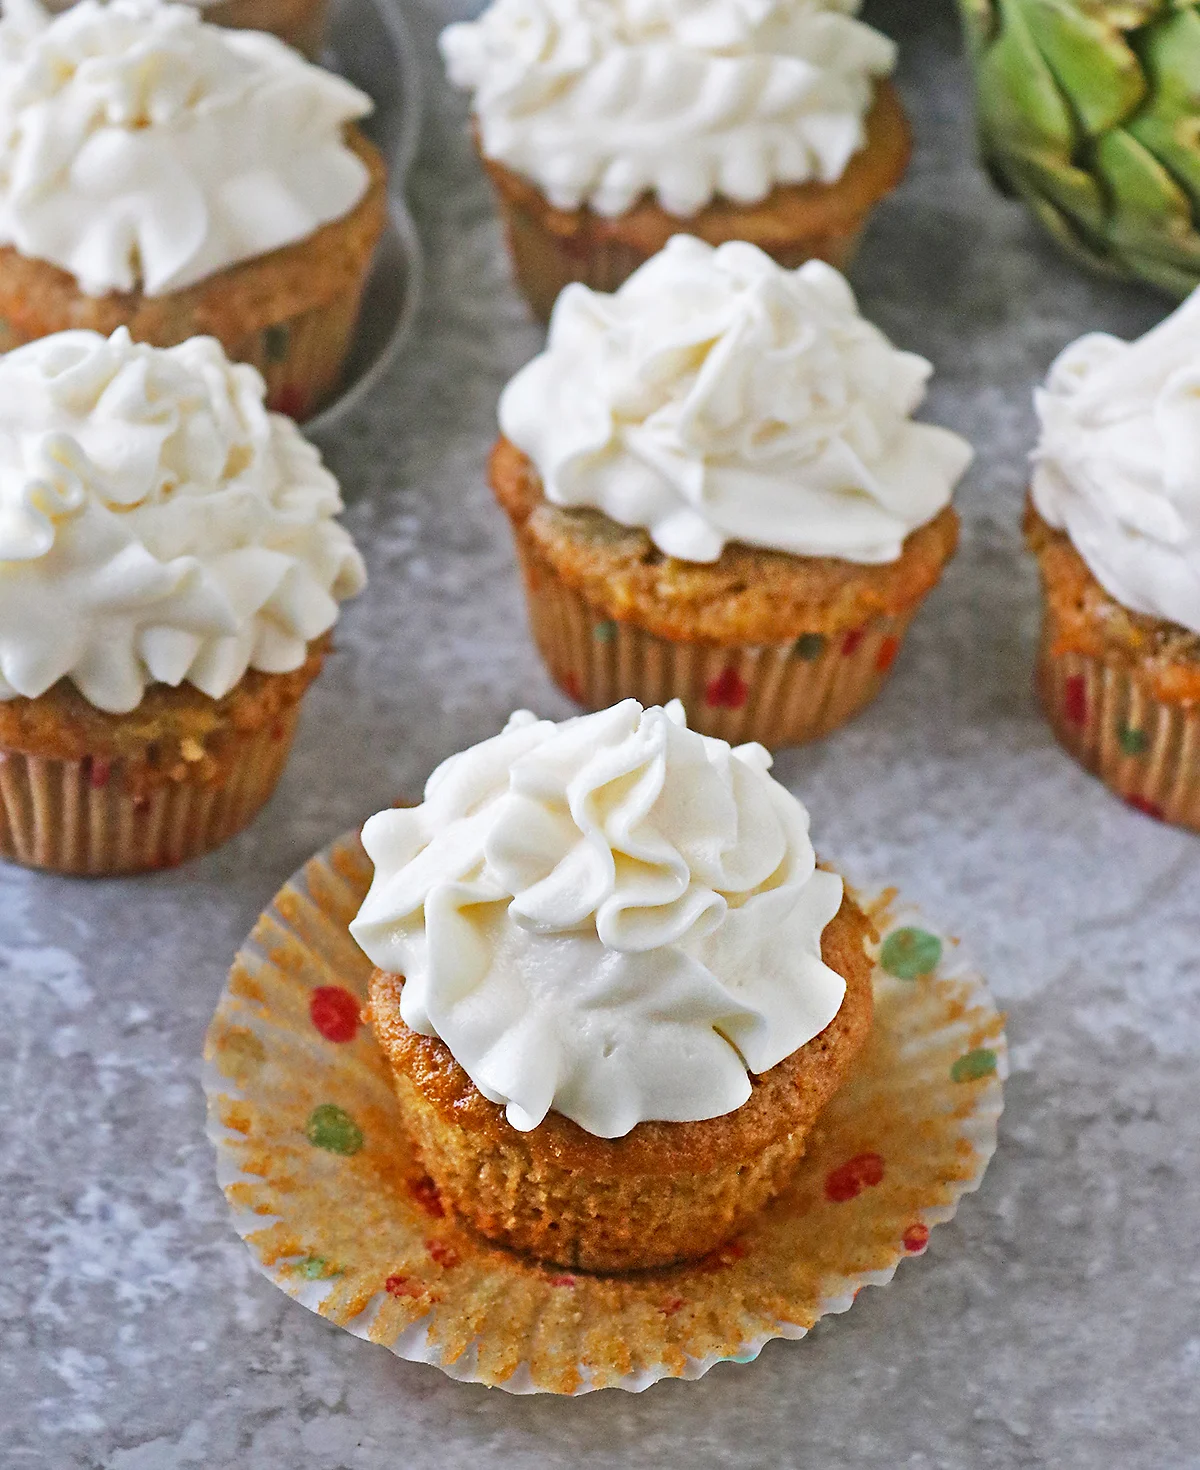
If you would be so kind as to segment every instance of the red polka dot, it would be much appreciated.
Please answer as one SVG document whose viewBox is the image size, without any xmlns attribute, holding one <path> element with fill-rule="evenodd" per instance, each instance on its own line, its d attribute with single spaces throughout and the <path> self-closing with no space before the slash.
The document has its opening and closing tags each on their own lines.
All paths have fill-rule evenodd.
<svg viewBox="0 0 1200 1470">
<path fill-rule="evenodd" d="M 854 1157 L 830 1172 L 825 1181 L 825 1196 L 832 1202 L 839 1203 L 846 1202 L 856 1197 L 864 1188 L 878 1185 L 884 1177 L 884 1160 L 879 1154 L 865 1153 Z"/>
<path fill-rule="evenodd" d="M 747 701 L 749 691 L 748 685 L 735 668 L 729 666 L 709 682 L 706 688 L 706 702 L 710 707 L 718 708 L 741 709 Z"/>
<path fill-rule="evenodd" d="M 1064 712 L 1067 720 L 1078 727 L 1087 723 L 1087 695 L 1085 678 L 1081 675 L 1073 675 L 1066 680 L 1064 692 Z"/>
<path fill-rule="evenodd" d="M 849 657 L 856 653 L 865 638 L 865 629 L 859 628 L 851 630 L 845 634 L 842 644 L 842 653 L 844 657 Z"/>
<path fill-rule="evenodd" d="M 408 1185 L 409 1193 L 421 1208 L 433 1218 L 444 1218 L 445 1209 L 434 1181 L 427 1175 L 412 1181 Z"/>
<path fill-rule="evenodd" d="M 307 396 L 301 389 L 293 385 L 283 385 L 275 395 L 270 404 L 271 409 L 298 421 L 307 416 Z"/>
<path fill-rule="evenodd" d="M 670 1297 L 663 1302 L 659 1309 L 663 1315 L 669 1317 L 675 1315 L 685 1304 L 683 1299 L 679 1297 Z"/>
<path fill-rule="evenodd" d="M 355 1037 L 360 1017 L 360 1002 L 350 993 L 339 986 L 320 986 L 313 989 L 310 998 L 310 1016 L 313 1026 L 326 1040 L 336 1043 L 351 1042 Z"/>
<path fill-rule="evenodd" d="M 1146 798 L 1138 795 L 1130 795 L 1125 798 L 1128 805 L 1140 812 L 1159 821 L 1166 821 L 1166 816 L 1162 807 Z"/>
<path fill-rule="evenodd" d="M 398 1299 L 421 1297 L 424 1293 L 424 1287 L 420 1284 L 403 1275 L 393 1275 L 388 1277 L 385 1283 L 385 1289 L 389 1294 Z"/>
<path fill-rule="evenodd" d="M 923 1251 L 928 1243 L 929 1235 L 929 1228 L 922 1223 L 916 1223 L 908 1227 L 903 1237 L 903 1243 L 905 1250 L 911 1253 L 917 1253 Z"/>
<path fill-rule="evenodd" d="M 900 650 L 900 640 L 894 636 L 888 636 L 882 641 L 876 657 L 876 669 L 881 673 L 886 672 L 891 668 Z"/>
<path fill-rule="evenodd" d="M 111 775 L 111 764 L 108 760 L 98 757 L 92 757 L 89 762 L 88 779 L 90 786 L 96 789 L 102 789 L 108 785 Z"/>
<path fill-rule="evenodd" d="M 457 1251 L 448 1243 L 436 1238 L 426 1241 L 426 1249 L 433 1260 L 447 1270 L 451 1269 L 459 1264 L 460 1258 Z"/>
<path fill-rule="evenodd" d="M 556 1287 L 567 1288 L 573 1288 L 576 1284 L 576 1277 L 569 1274 L 562 1274 L 549 1277 L 549 1284 Z"/>
<path fill-rule="evenodd" d="M 727 1269 L 747 1254 L 747 1248 L 741 1240 L 732 1240 L 703 1258 L 697 1265 L 696 1269 L 705 1272 L 714 1272 Z"/>
<path fill-rule="evenodd" d="M 578 676 L 574 671 L 570 671 L 561 678 L 561 686 L 568 695 L 578 703 L 584 703 L 585 699 L 582 685 Z"/>
<path fill-rule="evenodd" d="M 282 722 L 276 722 L 272 727 L 271 734 L 271 738 L 276 741 L 282 741 L 286 732 Z"/>
</svg>

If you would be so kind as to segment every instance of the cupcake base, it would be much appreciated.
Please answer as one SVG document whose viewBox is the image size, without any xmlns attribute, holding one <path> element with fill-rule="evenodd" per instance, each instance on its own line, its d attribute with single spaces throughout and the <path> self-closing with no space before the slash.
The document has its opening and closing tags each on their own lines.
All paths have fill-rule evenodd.
<svg viewBox="0 0 1200 1470">
<path fill-rule="evenodd" d="M 56 759 L 16 751 L 0 753 L 0 858 L 66 875 L 113 876 L 176 866 L 215 848 L 243 829 L 272 794 L 289 756 L 299 710 L 298 705 L 281 713 L 270 729 L 258 730 L 223 754 L 221 778 L 171 781 L 140 790 L 130 774 L 143 763 L 94 759 Z"/>
<path fill-rule="evenodd" d="M 874 978 L 875 1024 L 853 1075 L 824 1110 L 788 1189 L 731 1241 L 696 1263 L 618 1275 L 596 1275 L 540 1264 L 481 1240 L 454 1220 L 403 1132 L 389 1067 L 361 1015 L 372 967 L 346 933 L 370 883 L 371 866 L 354 834 L 318 855 L 275 897 L 238 956 L 207 1035 L 205 1084 L 219 1179 L 255 1265 L 277 1286 L 328 1320 L 407 1359 L 431 1364 L 455 1378 L 524 1393 L 578 1394 L 609 1386 L 638 1391 L 665 1377 L 696 1379 L 720 1361 L 750 1362 L 771 1338 L 801 1338 L 824 1314 L 847 1310 L 863 1285 L 888 1282 L 902 1259 L 924 1252 L 933 1226 L 953 1216 L 963 1195 L 977 1188 L 994 1150 L 1005 1068 L 1003 1025 L 980 979 L 915 916 L 874 904 L 867 911 L 884 937 Z"/>
<path fill-rule="evenodd" d="M 535 552 L 517 536 L 533 637 L 556 683 L 574 700 L 595 711 L 632 696 L 648 707 L 680 698 L 692 729 L 737 744 L 754 740 L 772 749 L 822 738 L 857 715 L 877 696 L 895 660 L 916 610 L 872 616 L 853 628 L 831 633 L 808 632 L 783 643 L 743 647 L 664 639 L 630 622 L 608 619 L 541 563 Z"/>
<path fill-rule="evenodd" d="M 199 5 L 202 17 L 207 22 L 231 28 L 269 32 L 299 50 L 310 59 L 316 59 L 323 45 L 328 15 L 328 0 L 213 0 Z"/>
<path fill-rule="evenodd" d="M 785 268 L 794 269 L 810 259 L 820 259 L 844 270 L 850 263 L 872 208 L 898 184 L 911 156 L 911 132 L 895 89 L 884 81 L 866 121 L 867 143 L 851 160 L 842 178 L 833 184 L 813 183 L 775 188 L 760 204 L 743 206 L 719 199 L 687 219 L 672 215 L 651 199 L 644 200 L 625 214 L 610 219 L 588 209 L 562 210 L 551 207 L 535 185 L 496 161 L 483 158 L 499 207 L 519 286 L 537 315 L 546 321 L 562 288 L 579 281 L 598 291 L 612 292 L 676 233 L 691 234 L 714 245 L 741 239 L 760 247 Z"/>
<path fill-rule="evenodd" d="M 1161 700 L 1121 659 L 1074 651 L 1056 652 L 1057 635 L 1051 616 L 1044 625 L 1039 656 L 1037 684 L 1047 717 L 1059 742 L 1079 763 L 1102 780 L 1120 798 L 1148 816 L 1200 832 L 1200 704 Z"/>
</svg>

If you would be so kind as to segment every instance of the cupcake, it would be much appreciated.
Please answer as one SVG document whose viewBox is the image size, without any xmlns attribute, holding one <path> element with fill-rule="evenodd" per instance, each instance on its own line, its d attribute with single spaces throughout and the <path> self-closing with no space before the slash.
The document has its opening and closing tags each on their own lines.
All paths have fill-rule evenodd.
<svg viewBox="0 0 1200 1470">
<path fill-rule="evenodd" d="M 168 866 L 212 848 L 242 828 L 269 796 L 286 761 L 303 692 L 321 668 L 340 601 L 362 588 L 363 564 L 348 535 L 332 518 L 341 507 L 337 484 L 291 421 L 264 408 L 264 383 L 253 367 L 229 364 L 218 342 L 203 337 L 166 350 L 135 343 L 123 327 L 107 339 L 83 329 L 47 337 L 0 357 L 0 857 L 64 873 L 114 874 Z"/>
<path fill-rule="evenodd" d="M 405 1125 L 441 1198 L 474 1230 L 507 1247 L 571 1267 L 610 1273 L 700 1257 L 726 1240 L 786 1185 L 820 1110 L 841 1084 L 871 1025 L 870 924 L 832 872 L 817 868 L 803 805 L 769 775 L 770 757 L 760 745 L 731 746 L 689 730 L 679 704 L 651 710 L 627 699 L 609 710 L 555 724 L 518 712 L 501 734 L 448 759 L 430 778 L 421 807 L 380 813 L 362 831 L 375 878 L 350 931 L 375 966 L 367 1015 L 390 1065 Z"/>
<path fill-rule="evenodd" d="M 579 0 L 495 0 L 478 21 L 448 27 L 440 41 L 452 82 L 472 93 L 476 141 L 499 203 L 520 287 L 543 320 L 566 283 L 577 281 L 611 292 L 681 228 L 714 245 L 746 239 L 792 269 L 812 257 L 845 267 L 873 206 L 899 182 L 911 153 L 911 137 L 897 94 L 886 79 L 896 63 L 894 43 L 854 18 L 859 0 L 768 0 L 753 6 L 722 0 L 698 6 Z"/>
<path fill-rule="evenodd" d="M 1039 562 L 1045 601 L 1038 676 L 1040 693 L 1055 734 L 1072 755 L 1132 805 L 1162 819 L 1200 831 L 1200 496 L 1197 492 L 1200 434 L 1196 405 L 1200 382 L 1200 296 L 1198 291 L 1164 322 L 1133 344 L 1100 333 L 1082 337 L 1059 355 L 1035 401 L 1041 428 L 1026 519 L 1027 539 Z"/>
<path fill-rule="evenodd" d="M 135 339 L 166 348 L 198 335 L 215 335 L 231 358 L 255 365 L 267 380 L 270 406 L 299 419 L 314 412 L 339 385 L 372 255 L 387 215 L 383 158 L 353 125 L 372 109 L 369 98 L 345 81 L 312 65 L 272 36 L 209 26 L 192 7 L 145 0 L 85 0 L 55 18 L 24 0 L 0 18 L 0 346 L 6 349 L 58 331 L 85 327 L 107 335 L 124 325 Z"/>
<path fill-rule="evenodd" d="M 777 746 L 816 738 L 843 723 L 875 697 L 911 619 L 956 547 L 957 519 L 949 497 L 972 456 L 967 442 L 945 429 L 912 421 L 931 370 L 927 361 L 896 349 L 860 315 L 845 279 L 823 261 L 787 271 L 746 242 L 713 247 L 691 237 L 676 237 L 611 297 L 572 284 L 555 307 L 546 350 L 517 374 L 500 399 L 501 438 L 490 460 L 493 490 L 512 523 L 536 641 L 556 681 L 576 700 L 598 709 L 627 696 L 651 705 L 680 697 L 693 727 L 709 734 Z"/>
<path fill-rule="evenodd" d="M 318 54 L 323 42 L 328 14 L 328 0 L 186 0 L 201 11 L 206 22 L 232 28 L 268 32 L 312 58 Z M 45 8 L 56 13 L 68 8 L 76 0 L 52 0 Z"/>
</svg>

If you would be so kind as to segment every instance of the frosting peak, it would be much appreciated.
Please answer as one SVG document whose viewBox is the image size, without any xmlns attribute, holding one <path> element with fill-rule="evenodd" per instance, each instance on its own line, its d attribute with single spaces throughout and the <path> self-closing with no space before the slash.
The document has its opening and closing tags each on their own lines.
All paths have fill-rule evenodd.
<svg viewBox="0 0 1200 1470">
<path fill-rule="evenodd" d="M 1042 433 L 1035 453 L 1031 495 L 1046 522 L 1066 532 L 1095 577 L 1116 600 L 1134 611 L 1176 623 L 1200 635 L 1200 327 L 1200 292 L 1195 293 L 1165 321 L 1133 344 L 1101 333 L 1089 334 L 1067 347 L 1051 367 L 1045 387 L 1034 395 Z"/>
<path fill-rule="evenodd" d="M 737 747 L 687 730 L 681 705 L 647 709 L 629 699 L 608 710 L 555 723 L 517 712 L 502 734 L 450 758 L 431 775 L 421 807 L 380 813 L 366 824 L 362 839 L 377 871 L 351 932 L 376 966 L 405 976 L 400 1014 L 412 1030 L 440 1037 L 486 1098 L 506 1106 L 509 1123 L 527 1131 L 553 1108 L 597 1136 L 616 1138 L 644 1120 L 684 1121 L 720 1116 L 750 1097 L 749 1072 L 765 1072 L 823 1030 L 840 1008 L 846 985 L 820 958 L 820 935 L 841 904 L 841 879 L 816 869 L 805 808 L 768 774 L 770 755 L 759 745 Z"/>
<path fill-rule="evenodd" d="M 85 330 L 56 334 L 0 357 L 0 699 L 39 696 L 65 676 L 99 709 L 121 713 L 137 707 L 148 683 L 191 683 L 214 698 L 227 693 L 249 668 L 282 674 L 302 665 L 310 642 L 333 626 L 339 600 L 361 590 L 363 565 L 347 533 L 332 518 L 342 506 L 336 482 L 290 420 L 266 411 L 263 378 L 250 366 L 231 364 L 214 338 L 196 338 L 166 351 L 133 342 L 123 327 L 108 339 Z"/>
<path fill-rule="evenodd" d="M 777 184 L 836 181 L 865 140 L 864 119 L 873 99 L 875 80 L 893 70 L 896 49 L 885 37 L 854 19 L 861 0 L 495 0 L 477 21 L 448 27 L 440 42 L 452 81 L 472 91 L 484 154 L 536 182 L 553 205 L 571 210 L 585 203 L 604 215 L 621 214 L 649 191 L 672 214 L 691 216 L 718 194 L 743 203 L 760 201 Z"/>
<path fill-rule="evenodd" d="M 273 36 L 206 25 L 193 7 L 148 0 L 85 0 L 52 17 L 33 0 L 6 0 L 0 27 L 0 242 L 69 271 L 88 295 L 142 288 L 149 297 L 176 291 L 238 262 L 304 238 L 352 209 L 368 188 L 367 169 L 344 142 L 344 126 L 372 110 L 369 98 L 342 79 L 315 67 Z"/>
<path fill-rule="evenodd" d="M 676 236 L 610 296 L 571 284 L 555 304 L 546 350 L 517 374 L 501 396 L 499 416 L 503 433 L 533 460 L 552 504 L 598 508 L 622 525 L 643 527 L 662 552 L 693 562 L 712 562 L 730 540 L 801 555 L 880 563 L 898 559 L 906 535 L 941 512 L 973 455 L 968 443 L 946 429 L 912 421 L 932 369 L 923 358 L 894 349 L 881 332 L 860 316 L 850 287 L 835 269 L 817 260 L 788 272 L 751 244 L 736 242 L 715 248 L 688 236 Z"/>
</svg>

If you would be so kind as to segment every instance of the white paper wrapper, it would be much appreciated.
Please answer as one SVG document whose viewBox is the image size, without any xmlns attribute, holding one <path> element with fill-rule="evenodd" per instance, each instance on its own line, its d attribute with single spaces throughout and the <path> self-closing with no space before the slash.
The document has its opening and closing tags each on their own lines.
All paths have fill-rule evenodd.
<svg viewBox="0 0 1200 1470">
<path fill-rule="evenodd" d="M 447 1213 L 404 1136 L 386 1062 L 358 1017 L 371 968 L 346 931 L 369 884 L 370 864 L 353 834 L 312 859 L 263 914 L 236 961 L 207 1037 L 205 1083 L 220 1180 L 240 1232 L 263 1274 L 311 1310 L 411 1361 L 429 1363 L 454 1378 L 517 1392 L 582 1393 L 608 1386 L 640 1391 L 663 1377 L 698 1378 L 720 1361 L 750 1362 L 772 1338 L 801 1338 L 822 1316 L 847 1310 L 862 1286 L 886 1284 L 904 1257 L 923 1252 L 932 1227 L 952 1217 L 962 1196 L 977 1188 L 994 1150 L 1006 1063 L 1003 1023 L 982 981 L 944 940 L 884 896 L 869 908 L 884 938 L 875 980 L 876 1025 L 852 1077 L 821 1116 L 792 1186 L 741 1235 L 700 1262 L 611 1278 L 570 1272 L 517 1257 L 472 1235 Z"/>
</svg>

